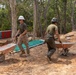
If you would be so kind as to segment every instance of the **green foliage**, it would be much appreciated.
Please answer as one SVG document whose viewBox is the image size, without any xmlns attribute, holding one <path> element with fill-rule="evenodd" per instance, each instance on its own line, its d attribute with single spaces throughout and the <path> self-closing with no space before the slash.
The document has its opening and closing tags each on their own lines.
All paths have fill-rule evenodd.
<svg viewBox="0 0 76 75">
<path fill-rule="evenodd" d="M 8 9 L 0 9 L 0 30 L 9 30 L 11 28 L 10 25 L 10 21 L 8 11 Z"/>
<path fill-rule="evenodd" d="M 66 22 L 67 20 L 66 24 L 66 28 L 67 32 L 71 31 L 72 29 L 71 17 L 72 7 L 71 9 L 72 3 L 71 4 L 72 1 L 75 2 L 75 0 L 54 0 L 50 0 L 49 5 L 48 4 L 48 0 L 42 0 L 42 3 L 41 0 L 38 0 L 38 8 L 39 12 L 41 15 L 37 17 L 41 17 L 39 19 L 41 23 L 40 23 L 42 27 L 42 31 L 43 30 L 51 23 L 51 19 L 54 17 L 60 18 L 59 19 L 59 21 L 60 27 L 65 27 L 64 26 L 64 20 L 63 22 L 64 18 L 64 10 L 63 12 L 64 6 L 64 2 L 68 1 L 67 2 L 67 6 L 66 17 Z M 17 13 L 17 19 L 18 17 L 18 16 L 23 15 L 25 18 L 25 22 L 28 26 L 28 30 L 31 32 L 33 29 L 33 14 L 34 16 L 33 11 L 33 1 L 35 0 L 17 0 L 17 7 L 16 5 Z M 10 24 L 11 26 L 10 13 L 9 5 L 7 1 L 8 0 L 6 0 L 2 3 L 6 5 L 6 9 L 0 9 L 0 30 L 4 30 L 9 29 L 11 28 Z M 74 16 L 74 24 L 76 24 L 76 7 L 75 5 Z M 47 5 L 49 6 L 48 7 L 46 14 L 46 20 L 45 17 L 45 13 Z M 57 1 L 57 7 L 56 5 L 56 1 Z M 58 17 L 58 13 L 59 11 L 59 15 Z M 57 10 L 58 7 L 58 12 Z M 61 28 L 62 29 L 64 28 Z"/>
<path fill-rule="evenodd" d="M 33 30 L 33 26 L 28 26 L 27 29 L 28 27 L 28 32 L 32 32 Z"/>
<path fill-rule="evenodd" d="M 17 5 L 17 18 L 21 15 L 23 15 L 25 18 L 25 22 L 28 26 L 28 30 L 31 31 L 33 30 L 33 26 L 32 28 L 33 24 L 33 7 L 32 0 L 25 0 L 21 1 L 22 0 L 18 1 L 16 2 L 18 2 Z"/>
<path fill-rule="evenodd" d="M 67 30 L 66 32 L 68 33 L 69 32 L 72 30 L 71 24 L 69 22 L 66 26 Z"/>
</svg>

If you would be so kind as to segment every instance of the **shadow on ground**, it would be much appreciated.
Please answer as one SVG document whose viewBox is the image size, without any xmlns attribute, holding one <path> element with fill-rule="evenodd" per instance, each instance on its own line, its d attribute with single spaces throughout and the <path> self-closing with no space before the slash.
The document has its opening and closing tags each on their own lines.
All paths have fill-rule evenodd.
<svg viewBox="0 0 76 75">
<path fill-rule="evenodd" d="M 4 66 L 14 64 L 20 62 L 20 60 L 18 59 L 11 58 L 7 59 L 4 61 L 0 63 L 0 66 Z"/>
</svg>

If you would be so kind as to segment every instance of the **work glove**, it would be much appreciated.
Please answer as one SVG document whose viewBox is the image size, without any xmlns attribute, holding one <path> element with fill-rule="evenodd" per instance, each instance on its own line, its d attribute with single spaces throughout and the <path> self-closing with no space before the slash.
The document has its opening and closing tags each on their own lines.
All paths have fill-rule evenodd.
<svg viewBox="0 0 76 75">
<path fill-rule="evenodd" d="M 61 41 L 58 42 L 63 43 Z"/>
<path fill-rule="evenodd" d="M 16 43 L 17 43 L 17 39 L 16 35 L 13 39 L 13 42 Z"/>
</svg>

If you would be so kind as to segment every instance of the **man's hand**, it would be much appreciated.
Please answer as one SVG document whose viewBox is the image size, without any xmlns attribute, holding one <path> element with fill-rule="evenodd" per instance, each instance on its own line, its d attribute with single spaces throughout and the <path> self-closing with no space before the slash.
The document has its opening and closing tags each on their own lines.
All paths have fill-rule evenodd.
<svg viewBox="0 0 76 75">
<path fill-rule="evenodd" d="M 17 43 L 17 39 L 16 35 L 13 39 L 13 42 L 16 43 Z"/>
<path fill-rule="evenodd" d="M 62 43 L 60 40 L 58 41 L 61 43 Z"/>
<path fill-rule="evenodd" d="M 59 42 L 62 43 L 60 39 L 60 37 L 57 29 L 56 33 L 55 33 L 58 38 Z"/>
<path fill-rule="evenodd" d="M 22 37 L 23 35 L 21 33 L 19 37 Z"/>
<path fill-rule="evenodd" d="M 26 30 L 21 34 L 19 35 L 23 36 L 27 34 L 27 30 Z"/>
</svg>

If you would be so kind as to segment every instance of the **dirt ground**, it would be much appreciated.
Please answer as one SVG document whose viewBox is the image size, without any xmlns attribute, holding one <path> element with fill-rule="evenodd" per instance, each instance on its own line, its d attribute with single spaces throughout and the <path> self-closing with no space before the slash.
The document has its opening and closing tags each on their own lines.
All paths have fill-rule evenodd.
<svg viewBox="0 0 76 75">
<path fill-rule="evenodd" d="M 58 55 L 56 55 L 57 53 L 52 57 L 52 61 L 50 62 L 47 61 L 46 52 L 47 54 L 47 45 L 45 44 L 38 46 L 30 49 L 31 52 L 30 56 L 26 57 L 20 57 L 19 54 L 21 53 L 17 53 L 11 54 L 6 55 L 6 60 L 4 62 L 0 63 L 0 75 L 76 75 L 76 44 L 75 44 L 69 49 L 69 53 L 68 56 L 60 56 L 60 54 Z M 72 37 L 75 43 L 76 40 L 75 37 L 76 39 L 75 35 L 74 37 Z M 58 48 L 56 52 L 59 50 Z"/>
</svg>

